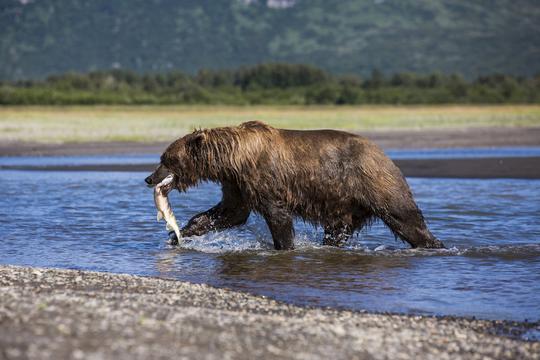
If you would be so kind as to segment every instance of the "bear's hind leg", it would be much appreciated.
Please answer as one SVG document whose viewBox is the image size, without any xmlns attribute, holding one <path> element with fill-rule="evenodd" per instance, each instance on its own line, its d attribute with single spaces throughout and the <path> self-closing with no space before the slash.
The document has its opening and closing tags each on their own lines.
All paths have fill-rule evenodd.
<svg viewBox="0 0 540 360">
<path fill-rule="evenodd" d="M 383 221 L 391 230 L 394 234 L 411 245 L 412 248 L 444 248 L 444 244 L 433 236 L 434 235 L 428 230 L 420 210 L 415 205 L 410 207 L 392 207 L 380 216 Z"/>
<path fill-rule="evenodd" d="M 364 208 L 357 208 L 352 211 L 352 213 L 342 217 L 340 221 L 336 223 L 324 224 L 324 230 L 323 245 L 330 246 L 343 246 L 353 234 L 356 231 L 360 231 L 365 225 L 369 225 L 373 217 L 372 211 Z"/>
</svg>

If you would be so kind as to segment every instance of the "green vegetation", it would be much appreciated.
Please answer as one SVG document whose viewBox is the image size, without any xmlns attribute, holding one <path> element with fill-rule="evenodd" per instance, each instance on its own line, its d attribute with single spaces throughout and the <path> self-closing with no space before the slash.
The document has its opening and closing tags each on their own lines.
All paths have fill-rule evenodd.
<svg viewBox="0 0 540 360">
<path fill-rule="evenodd" d="M 21 142 L 63 143 L 68 142 L 109 141 L 170 141 L 196 128 L 235 125 L 247 120 L 260 120 L 278 127 L 302 129 L 319 128 L 334 128 L 355 131 L 372 130 L 419 129 L 428 128 L 510 126 L 540 126 L 540 105 L 454 106 L 311 106 L 307 107 L 295 106 L 96 106 L 53 106 L 49 107 L 33 106 L 8 106 L 0 107 L 0 143 Z"/>
<path fill-rule="evenodd" d="M 137 104 L 141 105 L 186 104 L 271 105 L 346 105 L 369 104 L 467 104 L 540 103 L 540 75 L 533 78 L 524 78 L 501 75 L 482 76 L 469 82 L 457 75 L 444 75 L 440 74 L 420 75 L 401 73 L 388 77 L 375 70 L 365 81 L 356 76 L 333 76 L 313 66 L 288 64 L 265 64 L 232 70 L 212 71 L 203 69 L 195 75 L 189 75 L 179 72 L 159 73 L 140 75 L 134 72 L 123 70 L 100 71 L 83 74 L 71 73 L 49 77 L 40 81 L 17 81 L 0 83 L 0 105 L 15 105 Z"/>
<path fill-rule="evenodd" d="M 50 74 L 116 68 L 129 69 L 141 73 L 152 71 L 161 72 L 177 69 L 192 74 L 203 68 L 228 69 L 265 62 L 310 63 L 334 74 L 354 74 L 366 77 L 377 67 L 387 74 L 409 72 L 426 74 L 438 71 L 445 74 L 458 73 L 469 79 L 490 73 L 532 76 L 540 71 L 540 2 L 536 0 L 483 0 L 467 1 L 437 0 L 297 0 L 292 7 L 282 8 L 269 7 L 266 0 L 81 0 L 59 1 L 35 0 L 30 1 L 2 0 L 0 4 L 0 80 L 42 78 Z"/>
</svg>

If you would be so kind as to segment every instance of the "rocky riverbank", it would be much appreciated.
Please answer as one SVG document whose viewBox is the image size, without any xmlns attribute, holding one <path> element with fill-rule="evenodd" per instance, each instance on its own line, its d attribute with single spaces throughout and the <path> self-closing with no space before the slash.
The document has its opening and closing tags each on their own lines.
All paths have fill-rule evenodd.
<svg viewBox="0 0 540 360">
<path fill-rule="evenodd" d="M 44 269 L 0 265 L 0 358 L 11 359 L 110 358 L 121 359 L 154 358 L 243 359 L 264 358 L 309 359 L 326 358 L 341 359 L 404 359 L 413 358 L 436 359 L 487 359 L 540 359 L 540 342 L 523 341 L 523 333 L 538 331 L 539 324 L 449 318 L 361 313 L 328 309 L 310 309 L 280 303 L 266 298 L 209 286 L 169 280 L 83 271 Z"/>
</svg>

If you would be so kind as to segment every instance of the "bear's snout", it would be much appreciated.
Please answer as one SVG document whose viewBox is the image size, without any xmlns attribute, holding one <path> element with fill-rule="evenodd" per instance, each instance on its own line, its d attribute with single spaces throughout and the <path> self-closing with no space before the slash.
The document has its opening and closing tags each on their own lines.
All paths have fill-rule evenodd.
<svg viewBox="0 0 540 360">
<path fill-rule="evenodd" d="M 167 167 L 164 166 L 160 164 L 153 173 L 152 173 L 147 177 L 144 180 L 149 188 L 157 185 L 162 181 L 168 176 L 172 174 Z"/>
</svg>

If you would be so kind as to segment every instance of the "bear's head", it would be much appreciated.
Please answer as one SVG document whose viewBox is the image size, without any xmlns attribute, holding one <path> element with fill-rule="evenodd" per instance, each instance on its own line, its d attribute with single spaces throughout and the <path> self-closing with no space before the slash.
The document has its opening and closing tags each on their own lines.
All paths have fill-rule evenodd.
<svg viewBox="0 0 540 360">
<path fill-rule="evenodd" d="M 162 154 L 160 164 L 154 172 L 144 180 L 151 188 L 158 184 L 170 174 L 174 175 L 174 179 L 170 186 L 180 191 L 184 191 L 202 181 L 208 181 L 221 182 L 225 179 L 231 179 L 247 173 L 247 168 L 258 171 L 256 161 L 261 153 L 271 148 L 271 144 L 275 143 L 274 135 L 275 129 L 261 122 L 251 120 L 236 127 L 226 127 L 198 130 L 175 141 Z"/>
<path fill-rule="evenodd" d="M 185 191 L 190 187 L 195 185 L 204 178 L 203 171 L 205 159 L 202 158 L 202 145 L 206 138 L 206 132 L 203 130 L 198 130 L 175 141 L 165 150 L 161 156 L 160 163 L 154 172 L 147 177 L 145 181 L 149 187 L 154 187 L 164 180 L 169 175 L 174 175 L 174 179 L 170 186 L 175 188 L 181 191 Z"/>
</svg>

